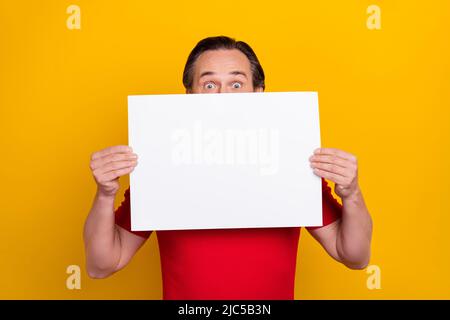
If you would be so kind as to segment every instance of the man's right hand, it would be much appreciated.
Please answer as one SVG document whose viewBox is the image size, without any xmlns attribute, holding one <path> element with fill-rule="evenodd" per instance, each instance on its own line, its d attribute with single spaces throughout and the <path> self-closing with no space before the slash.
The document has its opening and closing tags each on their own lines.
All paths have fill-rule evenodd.
<svg viewBox="0 0 450 320">
<path fill-rule="evenodd" d="M 131 147 L 124 145 L 118 145 L 103 149 L 92 154 L 90 164 L 90 168 L 97 184 L 98 194 L 102 196 L 114 197 L 118 191 L 120 186 L 119 181 L 119 177 L 128 174 L 133 171 L 134 168 L 137 164 L 137 155 L 133 153 Z"/>
</svg>

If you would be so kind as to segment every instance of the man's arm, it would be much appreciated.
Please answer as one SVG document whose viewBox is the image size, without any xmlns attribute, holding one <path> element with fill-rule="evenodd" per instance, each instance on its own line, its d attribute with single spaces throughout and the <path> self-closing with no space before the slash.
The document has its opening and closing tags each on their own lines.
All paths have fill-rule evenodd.
<svg viewBox="0 0 450 320">
<path fill-rule="evenodd" d="M 107 148 L 93 154 L 91 158 L 90 167 L 98 187 L 91 209 L 85 223 L 83 235 L 86 255 L 86 265 L 89 276 L 93 278 L 105 278 L 126 266 L 138 249 L 142 246 L 146 239 L 131 233 L 115 224 L 114 204 L 114 200 L 119 187 L 119 177 L 129 173 L 133 170 L 137 163 L 136 159 L 128 146 L 116 146 Z"/>
<path fill-rule="evenodd" d="M 314 155 L 310 159 L 314 173 L 321 177 L 335 182 L 335 191 L 337 195 L 341 197 L 343 206 L 342 217 L 329 225 L 309 231 L 314 238 L 318 241 L 333 258 L 350 268 L 355 269 L 363 269 L 368 265 L 370 258 L 370 248 L 372 233 L 372 220 L 367 208 L 357 181 L 357 174 L 358 170 L 356 157 L 341 150 L 328 148 L 322 148 L 315 151 Z"/>
<path fill-rule="evenodd" d="M 135 235 L 115 224 L 114 211 L 114 198 L 105 198 L 97 193 L 92 208 L 85 223 L 84 232 L 84 237 L 86 257 L 86 264 L 88 275 L 93 278 L 105 278 L 125 267 L 134 255 L 146 240 L 145 238 Z"/>
</svg>

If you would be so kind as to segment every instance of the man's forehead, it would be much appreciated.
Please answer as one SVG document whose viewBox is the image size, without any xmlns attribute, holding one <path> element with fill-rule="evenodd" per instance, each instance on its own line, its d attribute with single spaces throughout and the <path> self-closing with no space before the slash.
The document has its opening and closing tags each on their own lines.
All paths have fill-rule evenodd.
<svg viewBox="0 0 450 320">
<path fill-rule="evenodd" d="M 206 75 L 221 73 L 234 74 L 241 74 L 246 75 L 250 70 L 250 63 L 247 57 L 240 51 L 236 49 L 230 50 L 210 50 L 203 53 L 199 56 L 195 64 L 195 68 L 199 76 Z"/>
</svg>

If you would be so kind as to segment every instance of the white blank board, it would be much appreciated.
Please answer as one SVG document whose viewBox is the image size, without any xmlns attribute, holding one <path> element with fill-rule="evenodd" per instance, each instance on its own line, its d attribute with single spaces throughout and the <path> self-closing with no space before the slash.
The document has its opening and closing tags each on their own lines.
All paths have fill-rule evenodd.
<svg viewBox="0 0 450 320">
<path fill-rule="evenodd" d="M 316 92 L 266 92 L 262 93 L 144 95 L 128 97 L 129 144 L 138 155 L 138 165 L 130 175 L 131 225 L 133 231 L 156 230 L 205 229 L 276 227 L 322 226 L 322 206 L 321 179 L 312 172 L 309 159 L 315 148 L 320 147 L 320 137 L 318 97 Z"/>
</svg>

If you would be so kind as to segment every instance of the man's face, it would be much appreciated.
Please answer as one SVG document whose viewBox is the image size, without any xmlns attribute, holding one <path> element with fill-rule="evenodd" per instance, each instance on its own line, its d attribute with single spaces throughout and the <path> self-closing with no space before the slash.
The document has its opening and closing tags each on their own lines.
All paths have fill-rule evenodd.
<svg viewBox="0 0 450 320">
<path fill-rule="evenodd" d="M 240 50 L 234 49 L 230 50 L 224 49 L 219 50 L 209 50 L 201 54 L 197 59 L 194 65 L 193 76 L 193 83 L 190 91 L 187 90 L 186 93 L 222 93 L 245 92 L 262 92 L 264 88 L 254 88 L 253 85 L 251 68 L 249 60 Z"/>
</svg>

